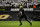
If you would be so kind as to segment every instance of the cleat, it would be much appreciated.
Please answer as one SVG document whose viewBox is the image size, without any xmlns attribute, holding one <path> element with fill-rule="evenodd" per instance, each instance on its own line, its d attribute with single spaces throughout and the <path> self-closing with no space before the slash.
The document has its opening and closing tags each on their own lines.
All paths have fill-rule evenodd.
<svg viewBox="0 0 40 27">
<path fill-rule="evenodd" d="M 19 26 L 21 26 L 23 24 L 21 23 Z"/>
<path fill-rule="evenodd" d="M 30 26 L 32 26 L 32 23 L 30 23 Z"/>
</svg>

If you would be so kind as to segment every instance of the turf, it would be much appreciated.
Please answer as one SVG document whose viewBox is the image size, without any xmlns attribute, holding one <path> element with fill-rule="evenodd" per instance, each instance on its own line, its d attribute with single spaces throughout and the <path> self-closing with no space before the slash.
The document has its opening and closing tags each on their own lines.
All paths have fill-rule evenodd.
<svg viewBox="0 0 40 27">
<path fill-rule="evenodd" d="M 26 21 L 22 21 L 23 25 L 21 26 L 18 25 L 20 24 L 19 21 L 0 21 L 0 27 L 31 27 L 29 23 Z M 40 21 L 33 21 L 32 23 L 32 27 L 40 27 Z"/>
</svg>

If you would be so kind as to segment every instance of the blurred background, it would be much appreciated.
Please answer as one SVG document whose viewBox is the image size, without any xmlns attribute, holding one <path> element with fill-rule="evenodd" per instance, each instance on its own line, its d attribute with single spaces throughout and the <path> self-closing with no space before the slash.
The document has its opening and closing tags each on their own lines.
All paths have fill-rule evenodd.
<svg viewBox="0 0 40 27">
<path fill-rule="evenodd" d="M 33 7 L 35 4 L 36 8 L 40 8 L 40 0 L 0 0 L 0 5 L 5 7 L 6 6 L 12 6 L 12 8 L 20 8 L 18 7 L 22 4 L 24 7 L 25 8 L 29 8 L 27 7 L 31 8 L 35 8 Z"/>
<path fill-rule="evenodd" d="M 18 21 L 20 19 L 16 16 L 18 15 L 20 5 L 22 5 L 24 8 L 25 13 L 30 21 L 30 18 L 32 18 L 33 22 L 35 20 L 36 21 L 40 21 L 40 0 L 0 0 L 0 21 Z M 24 20 L 26 19 L 21 19 Z M 7 16 L 8 16 L 8 17 L 7 18 Z"/>
</svg>

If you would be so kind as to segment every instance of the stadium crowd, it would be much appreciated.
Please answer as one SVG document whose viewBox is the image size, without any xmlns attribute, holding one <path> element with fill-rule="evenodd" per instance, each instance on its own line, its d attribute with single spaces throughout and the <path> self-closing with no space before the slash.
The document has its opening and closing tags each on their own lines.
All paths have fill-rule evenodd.
<svg viewBox="0 0 40 27">
<path fill-rule="evenodd" d="M 9 7 L 14 8 L 20 8 L 18 7 L 22 4 L 24 8 L 34 8 L 35 5 L 35 8 L 40 8 L 40 1 L 28 1 L 30 0 L 24 1 L 17 1 L 19 2 L 11 1 L 6 1 L 4 0 L 0 2 L 0 8 L 8 7 L 9 9 Z"/>
</svg>

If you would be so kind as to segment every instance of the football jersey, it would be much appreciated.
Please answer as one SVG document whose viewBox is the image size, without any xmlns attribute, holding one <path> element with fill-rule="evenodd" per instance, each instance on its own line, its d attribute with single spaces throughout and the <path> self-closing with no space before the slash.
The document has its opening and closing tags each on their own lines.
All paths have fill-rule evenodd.
<svg viewBox="0 0 40 27">
<path fill-rule="evenodd" d="M 24 14 L 24 9 L 19 9 L 20 14 L 24 15 L 22 14 Z"/>
</svg>

